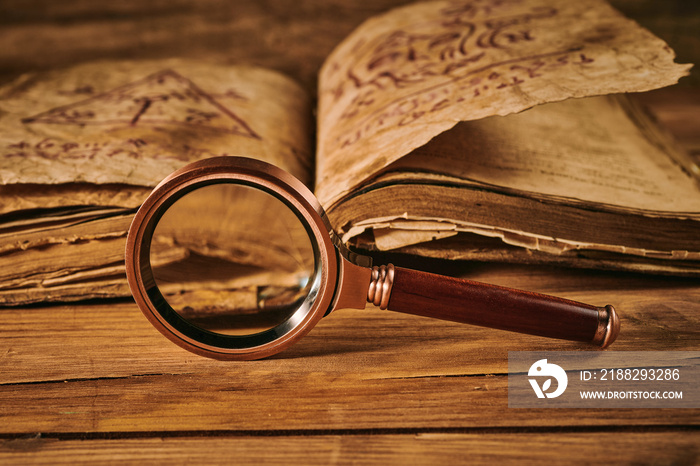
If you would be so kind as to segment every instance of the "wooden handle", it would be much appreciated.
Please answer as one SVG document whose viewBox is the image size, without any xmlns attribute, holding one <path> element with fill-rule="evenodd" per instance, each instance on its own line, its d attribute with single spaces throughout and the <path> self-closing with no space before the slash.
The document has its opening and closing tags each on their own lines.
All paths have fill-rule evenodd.
<svg viewBox="0 0 700 466">
<path fill-rule="evenodd" d="M 373 280 L 370 286 L 370 300 L 383 307 L 393 311 L 529 334 L 575 341 L 589 342 L 604 348 L 613 342 L 619 333 L 619 320 L 613 306 L 598 307 L 546 295 L 433 274 L 389 265 L 376 268 L 378 281 Z"/>
</svg>

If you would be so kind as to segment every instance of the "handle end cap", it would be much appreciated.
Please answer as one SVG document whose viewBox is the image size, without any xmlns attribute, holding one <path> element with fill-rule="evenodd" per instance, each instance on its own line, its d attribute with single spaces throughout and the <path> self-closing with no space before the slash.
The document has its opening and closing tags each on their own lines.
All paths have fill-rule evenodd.
<svg viewBox="0 0 700 466">
<path fill-rule="evenodd" d="M 604 349 L 614 342 L 619 334 L 620 330 L 620 321 L 618 315 L 616 311 L 612 305 L 608 305 L 604 307 L 604 311 L 607 315 L 605 332 L 604 336 L 600 345 L 601 349 Z"/>
</svg>

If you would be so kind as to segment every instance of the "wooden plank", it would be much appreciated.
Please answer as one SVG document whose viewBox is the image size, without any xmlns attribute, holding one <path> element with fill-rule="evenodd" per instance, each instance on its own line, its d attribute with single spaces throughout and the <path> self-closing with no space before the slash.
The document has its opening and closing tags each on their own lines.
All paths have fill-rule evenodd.
<svg viewBox="0 0 700 466">
<path fill-rule="evenodd" d="M 232 371 L 196 372 L 186 375 L 164 375 L 35 384 L 31 386 L 0 386 L 2 430 L 5 434 L 45 432 L 53 433 L 180 432 L 201 431 L 207 433 L 302 431 L 309 432 L 335 430 L 454 429 L 495 427 L 644 426 L 699 426 L 700 409 L 512 409 L 507 405 L 507 381 L 505 376 L 435 377 L 365 379 L 358 373 L 338 375 L 311 372 L 303 377 L 290 377 L 285 373 Z"/>
<path fill-rule="evenodd" d="M 123 462 L 145 465 L 170 463 L 219 464 L 373 464 L 501 464 L 506 461 L 531 464 L 696 464 L 700 455 L 700 435 L 696 432 L 678 432 L 586 433 L 472 434 L 364 435 L 354 435 L 196 438 L 190 437 L 100 440 L 60 440 L 41 437 L 0 441 L 0 462 L 6 464 L 28 463 L 57 465 L 88 461 L 92 463 Z"/>
<path fill-rule="evenodd" d="M 99 304 L 0 309 L 0 384 L 95 378 L 109 378 L 160 373 L 189 373 L 194 369 L 204 371 L 226 370 L 234 366 L 239 370 L 282 371 L 287 374 L 330 371 L 337 374 L 360 371 L 367 376 L 374 374 L 398 377 L 506 373 L 508 350 L 563 350 L 592 349 L 588 345 L 516 334 L 388 312 L 369 307 L 365 311 L 341 310 L 322 320 L 321 324 L 298 344 L 272 359 L 237 364 L 210 360 L 193 355 L 173 345 L 153 329 L 132 302 L 114 302 Z M 622 332 L 612 350 L 700 350 L 699 315 L 700 289 L 693 280 L 677 280 L 626 274 L 602 273 L 537 267 L 484 264 L 471 266 L 462 274 L 471 279 L 547 293 L 596 305 L 615 304 L 622 321 Z"/>
<path fill-rule="evenodd" d="M 586 350 L 586 346 L 369 309 L 360 311 L 342 310 L 327 318 L 302 341 L 281 355 L 263 361 L 225 362 L 206 360 L 177 348 L 151 328 L 133 303 L 107 304 L 0 310 L 0 412 L 2 433 L 59 432 L 204 431 L 447 428 L 509 426 L 698 425 L 700 410 L 520 410 L 507 408 L 507 350 Z M 485 279 L 504 285 L 527 285 L 531 288 L 597 304 L 612 301 L 619 307 L 623 328 L 615 350 L 697 350 L 700 346 L 698 305 L 700 290 L 693 282 L 626 275 L 600 274 L 532 268 L 521 269 L 492 265 L 472 268 L 470 278 Z"/>
</svg>

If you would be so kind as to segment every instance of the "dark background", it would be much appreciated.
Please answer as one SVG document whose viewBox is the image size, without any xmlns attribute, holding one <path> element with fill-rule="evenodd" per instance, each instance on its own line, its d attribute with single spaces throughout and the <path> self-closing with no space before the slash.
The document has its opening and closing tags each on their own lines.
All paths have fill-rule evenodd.
<svg viewBox="0 0 700 466">
<path fill-rule="evenodd" d="M 186 57 L 214 60 L 226 63 L 244 63 L 260 65 L 282 71 L 302 83 L 310 92 L 314 91 L 317 72 L 324 59 L 337 44 L 365 19 L 407 2 L 400 0 L 351 1 L 345 0 L 268 0 L 264 1 L 190 0 L 131 0 L 113 1 L 75 0 L 0 0 L 0 84 L 24 72 L 66 66 L 99 59 L 147 59 L 173 57 Z M 700 63 L 700 2 L 692 0 L 616 0 L 611 3 L 628 16 L 633 18 L 665 40 L 677 51 L 679 62 Z M 691 78 L 682 80 L 682 86 L 700 86 L 700 73 L 695 69 Z"/>
</svg>

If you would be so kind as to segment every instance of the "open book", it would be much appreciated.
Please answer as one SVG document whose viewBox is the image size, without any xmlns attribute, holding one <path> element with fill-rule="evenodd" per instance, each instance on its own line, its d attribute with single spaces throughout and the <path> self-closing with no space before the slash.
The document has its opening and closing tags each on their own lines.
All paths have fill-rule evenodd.
<svg viewBox="0 0 700 466">
<path fill-rule="evenodd" d="M 270 70 L 178 60 L 139 62 L 101 62 L 24 77 L 0 89 L 0 304 L 128 296 L 123 264 L 125 236 L 135 210 L 161 178 L 191 161 L 218 155 L 241 155 L 262 159 L 285 169 L 313 188 L 342 241 L 361 251 L 393 251 L 444 258 L 564 263 L 569 265 L 680 274 L 700 274 L 700 193 L 697 168 L 633 101 L 615 94 L 648 90 L 676 83 L 690 67 L 673 63 L 673 52 L 661 41 L 601 1 L 532 0 L 492 2 L 445 1 L 411 5 L 368 20 L 341 43 L 327 59 L 319 75 L 318 105 L 288 78 Z"/>
</svg>

